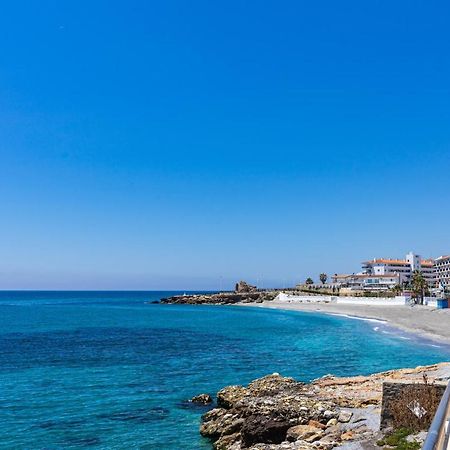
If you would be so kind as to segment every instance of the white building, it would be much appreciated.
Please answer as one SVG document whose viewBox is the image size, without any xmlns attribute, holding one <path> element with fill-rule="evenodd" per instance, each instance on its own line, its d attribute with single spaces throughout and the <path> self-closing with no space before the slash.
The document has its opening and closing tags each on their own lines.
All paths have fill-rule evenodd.
<svg viewBox="0 0 450 450">
<path fill-rule="evenodd" d="M 391 289 L 400 283 L 400 274 L 349 274 L 340 275 L 336 274 L 332 277 L 332 281 L 341 287 L 349 288 L 353 290 L 372 291 L 385 291 Z"/>
<path fill-rule="evenodd" d="M 405 259 L 393 259 L 381 258 L 363 262 L 362 269 L 362 273 L 369 275 L 399 275 L 399 280 L 400 284 L 411 280 L 413 272 L 417 270 L 421 271 L 424 277 L 427 281 L 430 287 L 434 287 L 436 283 L 436 278 L 434 268 L 434 259 L 423 259 L 418 255 L 411 252 L 406 255 Z"/>
<path fill-rule="evenodd" d="M 441 256 L 435 260 L 434 268 L 436 280 L 437 287 L 443 286 L 446 290 L 450 290 L 450 255 L 445 256 Z"/>
</svg>

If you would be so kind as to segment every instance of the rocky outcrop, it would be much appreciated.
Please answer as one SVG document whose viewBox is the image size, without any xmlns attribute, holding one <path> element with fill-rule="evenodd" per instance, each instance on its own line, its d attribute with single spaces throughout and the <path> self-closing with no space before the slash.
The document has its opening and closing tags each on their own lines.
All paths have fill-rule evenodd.
<svg viewBox="0 0 450 450">
<path fill-rule="evenodd" d="M 227 386 L 217 393 L 217 407 L 203 415 L 200 430 L 202 435 L 211 439 L 215 450 L 310 450 L 329 450 L 350 441 L 359 441 L 371 446 L 380 438 L 379 423 L 382 387 L 384 381 L 395 380 L 421 382 L 424 373 L 428 374 L 430 380 L 438 380 L 444 369 L 449 374 L 449 364 L 413 368 L 386 372 L 365 377 L 340 378 L 329 375 L 307 384 L 276 374 L 269 375 L 254 381 L 247 386 Z"/>
<path fill-rule="evenodd" d="M 240 293 L 248 293 L 255 292 L 257 291 L 257 287 L 249 284 L 242 280 L 237 283 L 236 284 L 235 288 L 235 292 Z"/>
<path fill-rule="evenodd" d="M 231 292 L 225 292 L 214 294 L 212 294 L 179 295 L 161 299 L 160 303 L 175 304 L 209 304 L 214 305 L 244 303 L 261 303 L 265 301 L 272 301 L 279 293 L 275 291 L 259 291 L 255 292 L 243 292 L 239 293 Z"/>
<path fill-rule="evenodd" d="M 212 403 L 213 401 L 212 397 L 208 394 L 200 394 L 198 395 L 193 397 L 188 401 L 191 403 L 203 405 L 207 405 Z"/>
</svg>

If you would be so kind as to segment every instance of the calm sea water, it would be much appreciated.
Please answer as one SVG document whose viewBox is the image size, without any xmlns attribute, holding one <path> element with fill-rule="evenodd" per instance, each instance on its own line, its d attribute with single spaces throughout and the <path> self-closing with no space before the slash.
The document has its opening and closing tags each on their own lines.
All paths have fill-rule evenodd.
<svg viewBox="0 0 450 450">
<path fill-rule="evenodd" d="M 224 385 L 245 383 L 274 371 L 303 380 L 308 380 L 330 373 L 341 375 L 365 374 L 386 369 L 432 363 L 449 359 L 450 350 L 395 334 L 378 323 L 306 313 L 286 312 L 254 308 L 160 305 L 144 303 L 173 293 L 163 292 L 0 292 L 0 449 L 138 449 L 211 449 L 210 444 L 198 435 L 199 418 L 206 409 L 188 406 L 184 401 L 197 393 L 214 393 Z"/>
</svg>

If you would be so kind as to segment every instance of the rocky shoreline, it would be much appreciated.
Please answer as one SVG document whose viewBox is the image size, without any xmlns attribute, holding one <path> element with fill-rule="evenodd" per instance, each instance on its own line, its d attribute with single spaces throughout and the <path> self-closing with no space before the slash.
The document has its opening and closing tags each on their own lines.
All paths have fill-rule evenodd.
<svg viewBox="0 0 450 450">
<path fill-rule="evenodd" d="M 159 303 L 168 304 L 208 304 L 215 305 L 245 303 L 262 303 L 265 301 L 272 301 L 278 294 L 278 292 L 274 290 L 260 290 L 244 281 L 240 281 L 236 285 L 235 291 L 206 294 L 179 295 L 161 299 Z"/>
<path fill-rule="evenodd" d="M 408 369 L 394 370 L 365 377 L 363 376 L 344 378 L 329 375 L 307 384 L 276 374 L 269 375 L 254 381 L 247 386 L 228 386 L 217 392 L 217 407 L 203 415 L 200 430 L 201 435 L 210 439 L 215 450 L 306 450 L 310 449 L 327 450 L 334 448 L 359 448 L 364 449 L 379 448 L 376 444 L 389 430 L 380 431 L 380 419 L 383 383 L 390 382 L 417 383 L 447 381 L 450 375 L 450 364 L 443 363 L 437 365 Z M 419 445 L 424 438 L 423 433 L 411 437 L 410 441 Z"/>
<path fill-rule="evenodd" d="M 259 291 L 257 292 L 245 293 L 225 292 L 214 294 L 206 294 L 184 295 L 170 297 L 161 299 L 159 303 L 168 304 L 199 304 L 222 305 L 227 304 L 250 303 L 262 303 L 265 301 L 272 301 L 278 293 L 271 291 Z"/>
</svg>

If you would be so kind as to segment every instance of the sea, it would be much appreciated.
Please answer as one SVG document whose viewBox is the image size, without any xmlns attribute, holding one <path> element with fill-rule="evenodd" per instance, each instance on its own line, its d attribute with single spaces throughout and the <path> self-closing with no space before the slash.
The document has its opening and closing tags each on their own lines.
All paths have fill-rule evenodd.
<svg viewBox="0 0 450 450">
<path fill-rule="evenodd" d="M 368 374 L 389 369 L 428 364 L 450 360 L 450 349 L 430 341 L 421 340 L 389 328 L 384 323 L 322 314 L 274 310 L 254 307 L 169 305 L 151 303 L 180 292 L 3 292 L 0 296 L 0 449 L 211 449 L 211 443 L 199 435 L 200 417 L 208 408 L 193 405 L 186 400 L 199 393 L 214 394 L 227 384 L 248 384 L 253 379 L 275 372 L 307 381 L 329 374 L 342 375 Z"/>
</svg>

